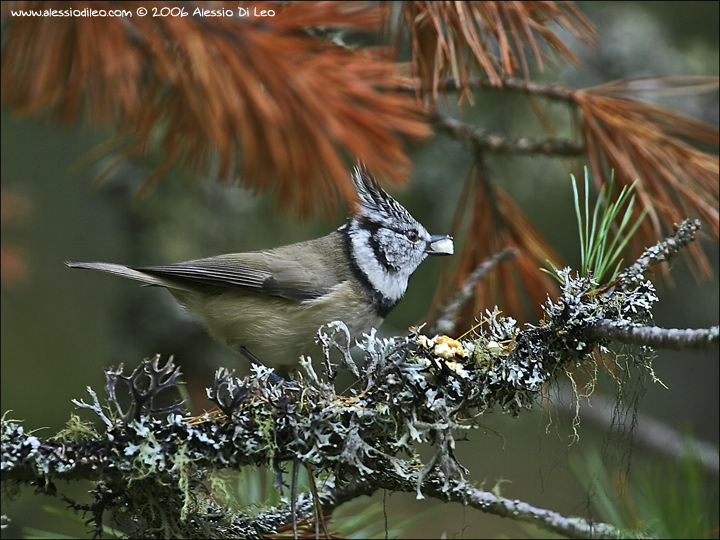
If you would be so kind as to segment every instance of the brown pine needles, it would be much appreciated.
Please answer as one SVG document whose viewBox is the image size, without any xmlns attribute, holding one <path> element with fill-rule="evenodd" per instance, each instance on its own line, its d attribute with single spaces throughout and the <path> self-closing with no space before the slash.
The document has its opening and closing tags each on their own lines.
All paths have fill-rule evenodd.
<svg viewBox="0 0 720 540">
<path fill-rule="evenodd" d="M 454 82 L 460 101 L 464 98 L 473 103 L 469 82 L 474 70 L 487 76 L 493 86 L 502 86 L 502 77 L 513 76 L 519 69 L 527 80 L 530 76 L 530 66 L 525 48 L 529 48 L 538 67 L 542 71 L 544 58 L 548 57 L 548 48 L 558 58 L 577 63 L 577 59 L 557 34 L 558 26 L 567 29 L 577 38 L 588 44 L 595 39 L 595 29 L 573 3 L 540 1 L 516 2 L 490 2 L 478 1 L 456 2 L 410 1 L 400 3 L 398 41 L 406 31 L 410 37 L 413 75 L 421 80 L 421 88 L 424 93 L 429 92 L 433 102 L 437 101 L 439 88 L 449 76 Z"/>
<path fill-rule="evenodd" d="M 445 265 L 433 303 L 434 308 L 438 308 L 455 290 L 459 289 L 469 274 L 482 263 L 506 248 L 516 247 L 519 255 L 500 265 L 484 279 L 478 282 L 474 288 L 473 302 L 463 308 L 458 320 L 471 321 L 487 310 L 497 306 L 516 317 L 531 310 L 539 313 L 549 291 L 556 289 L 555 284 L 547 274 L 538 270 L 550 260 L 556 263 L 561 260 L 559 256 L 505 191 L 491 182 L 481 164 L 476 163 L 469 172 L 454 220 L 451 234 L 464 236 L 460 257 L 454 266 L 451 261 Z M 434 309 L 429 315 L 429 319 L 435 319 L 439 313 Z M 467 221 L 467 227 L 461 227 Z"/>
<path fill-rule="evenodd" d="M 618 81 L 594 88 L 575 91 L 574 99 L 582 114 L 583 120 L 580 128 L 587 148 L 593 175 L 598 186 L 607 182 L 613 170 L 619 189 L 639 178 L 636 188 L 640 203 L 637 213 L 645 209 L 649 216 L 633 239 L 637 252 L 672 230 L 673 225 L 689 217 L 699 217 L 708 227 L 708 232 L 717 240 L 720 228 L 718 212 L 719 183 L 718 179 L 720 172 L 717 155 L 699 149 L 691 144 L 717 147 L 719 141 L 718 128 L 636 99 L 631 93 L 637 92 L 637 82 L 664 88 L 717 87 L 717 78 L 700 78 L 656 79 L 644 79 L 640 81 Z M 697 277 L 710 274 L 711 267 L 700 245 L 696 243 L 689 246 L 687 259 Z"/>
<path fill-rule="evenodd" d="M 382 9 L 366 2 L 239 3 L 250 11 L 275 10 L 275 17 L 30 17 L 11 17 L 10 9 L 42 10 L 52 6 L 46 2 L 10 2 L 3 4 L 2 95 L 4 105 L 21 113 L 49 112 L 67 123 L 83 118 L 99 123 L 111 123 L 127 139 L 122 148 L 125 156 L 142 156 L 161 149 L 164 161 L 146 183 L 143 192 L 173 166 L 186 166 L 206 174 L 217 169 L 220 180 L 239 179 L 255 189 L 275 188 L 278 202 L 303 214 L 335 207 L 340 192 L 348 201 L 355 197 L 345 162 L 362 158 L 373 171 L 397 181 L 406 178 L 410 163 L 404 148 L 405 139 L 418 141 L 430 133 L 420 105 L 410 95 L 387 91 L 413 83 L 398 75 L 388 50 L 376 48 L 350 49 L 306 32 L 316 27 L 378 32 Z M 137 2 L 53 2 L 55 9 L 137 9 Z M 238 2 L 212 2 L 201 7 L 238 11 Z M 167 3 L 142 3 L 146 9 L 167 7 Z M 195 4 L 176 4 L 191 12 Z"/>
<path fill-rule="evenodd" d="M 533 63 L 540 71 L 549 60 L 578 61 L 558 32 L 564 30 L 587 45 L 596 39 L 595 29 L 572 2 L 382 2 L 267 2 L 141 3 L 148 10 L 170 6 L 181 9 L 275 10 L 276 17 L 136 17 L 137 2 L 79 2 L 3 2 L 2 103 L 16 113 L 46 113 L 67 123 L 84 120 L 113 126 L 118 136 L 97 155 L 116 152 L 107 174 L 130 156 L 162 155 L 162 160 L 141 189 L 142 194 L 175 167 L 184 167 L 225 180 L 237 180 L 257 190 L 273 189 L 278 203 L 303 215 L 334 208 L 339 200 L 355 197 L 347 172 L 349 163 L 362 159 L 370 170 L 389 180 L 405 180 L 410 164 L 405 144 L 426 138 L 432 121 L 451 137 L 470 143 L 477 158 L 457 210 L 454 231 L 464 242 L 453 273 L 438 290 L 436 304 L 447 295 L 448 283 L 457 288 L 482 260 L 509 246 L 518 247 L 521 255 L 479 284 L 469 317 L 496 304 L 517 318 L 525 311 L 518 282 L 522 283 L 533 306 L 541 304 L 552 283 L 539 269 L 547 259 L 563 263 L 512 200 L 491 181 L 483 162 L 487 153 L 542 153 L 560 158 L 586 150 L 595 182 L 605 183 L 613 170 L 619 189 L 637 179 L 638 209 L 650 212 L 634 241 L 634 250 L 652 244 L 684 218 L 700 217 L 716 240 L 718 236 L 718 129 L 634 98 L 638 81 L 621 81 L 586 90 L 540 85 L 529 80 Z M 575 127 L 581 141 L 511 139 L 495 135 L 480 137 L 471 126 L 452 120 L 438 124 L 437 98 L 455 90 L 460 104 L 489 87 L 531 95 L 540 122 L 552 133 L 540 101 L 557 101 L 576 111 Z M 12 10 L 85 9 L 126 9 L 134 13 L 122 18 L 12 16 Z M 347 46 L 331 34 L 335 30 L 380 36 L 382 28 L 396 47 Z M 677 89 L 717 88 L 717 78 L 644 79 L 644 86 Z M 693 268 L 698 275 L 710 272 L 699 242 L 691 247 Z M 409 36 L 410 68 L 397 62 L 405 35 Z"/>
</svg>

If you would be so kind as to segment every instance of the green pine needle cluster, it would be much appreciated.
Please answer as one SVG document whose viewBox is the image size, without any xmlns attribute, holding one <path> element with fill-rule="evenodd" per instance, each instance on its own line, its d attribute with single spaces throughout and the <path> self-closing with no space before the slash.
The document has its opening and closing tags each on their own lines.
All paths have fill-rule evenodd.
<svg viewBox="0 0 720 540">
<path fill-rule="evenodd" d="M 581 257 L 581 276 L 590 277 L 599 285 L 612 283 L 618 276 L 623 262 L 621 254 L 647 214 L 647 210 L 643 210 L 631 226 L 635 201 L 634 189 L 638 179 L 629 186 L 624 186 L 616 200 L 611 203 L 610 196 L 614 187 L 614 175 L 612 175 L 610 183 L 603 185 L 591 214 L 589 191 L 589 179 L 587 167 L 584 168 L 584 197 L 581 202 L 575 176 L 571 175 L 576 216 L 580 241 Z M 555 264 L 548 261 L 554 272 L 546 272 L 560 280 Z"/>
</svg>

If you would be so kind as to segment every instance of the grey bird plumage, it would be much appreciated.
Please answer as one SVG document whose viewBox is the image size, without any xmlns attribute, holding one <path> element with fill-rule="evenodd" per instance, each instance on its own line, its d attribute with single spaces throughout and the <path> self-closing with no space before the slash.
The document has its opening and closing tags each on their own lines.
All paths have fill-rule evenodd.
<svg viewBox="0 0 720 540">
<path fill-rule="evenodd" d="M 402 298 L 407 288 L 409 278 L 427 256 L 433 254 L 453 254 L 452 238 L 448 236 L 432 236 L 396 201 L 385 192 L 365 170 L 357 167 L 352 174 L 358 195 L 358 204 L 346 223 L 328 235 L 315 239 L 262 251 L 230 254 L 159 266 L 131 266 L 99 262 L 65 262 L 69 267 L 99 270 L 153 285 L 165 287 L 179 303 L 203 322 L 213 337 L 236 351 L 257 359 L 268 366 L 285 368 L 296 364 L 301 354 L 317 357 L 320 350 L 314 341 L 319 326 L 335 320 L 343 320 L 354 337 L 380 325 L 387 314 Z"/>
</svg>

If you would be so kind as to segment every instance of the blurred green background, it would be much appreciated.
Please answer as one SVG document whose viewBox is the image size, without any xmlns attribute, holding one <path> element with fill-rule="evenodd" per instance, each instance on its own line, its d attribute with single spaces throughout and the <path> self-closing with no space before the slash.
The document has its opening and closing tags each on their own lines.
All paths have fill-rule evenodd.
<svg viewBox="0 0 720 540">
<path fill-rule="evenodd" d="M 71 398 L 87 398 L 86 385 L 100 391 L 104 384 L 102 368 L 123 362 L 132 369 L 144 356 L 174 354 L 189 384 L 194 403 L 203 406 L 203 391 L 218 366 L 234 367 L 242 373 L 244 362 L 207 338 L 202 327 L 182 312 L 167 293 L 108 275 L 65 268 L 64 260 L 95 260 L 142 264 L 171 262 L 228 252 L 260 249 L 323 235 L 343 222 L 341 213 L 332 221 L 301 222 L 273 208 L 268 194 L 258 196 L 240 187 L 220 186 L 178 170 L 139 203 L 131 197 L 149 171 L 138 164 L 127 164 L 118 175 L 94 191 L 89 184 L 101 165 L 81 166 L 77 163 L 111 132 L 81 126 L 61 127 L 45 118 L 17 116 L 2 109 L 2 189 L 25 197 L 32 206 L 22 219 L 3 224 L 2 241 L 21 247 L 27 264 L 25 280 L 2 289 L 2 409 L 44 438 L 61 429 L 73 408 Z M 571 420 L 560 409 L 540 407 L 516 420 L 495 412 L 482 420 L 487 430 L 475 430 L 457 448 L 458 459 L 471 470 L 469 477 L 489 490 L 502 479 L 501 494 L 562 513 L 588 517 L 596 496 L 589 496 L 570 468 L 590 452 L 599 449 L 611 474 L 631 464 L 630 477 L 662 479 L 671 460 L 625 438 L 613 451 L 609 426 L 586 421 L 580 426 L 580 441 L 570 446 Z M 619 78 L 670 75 L 718 75 L 718 2 L 586 2 L 578 4 L 600 31 L 597 46 L 591 50 L 568 38 L 582 65 L 546 72 L 541 79 L 584 87 Z M 655 383 L 643 388 L 639 411 L 718 447 L 718 350 L 696 352 L 660 352 L 655 363 L 656 373 L 668 388 Z M 509 191 L 566 260 L 577 266 L 579 257 L 568 169 L 561 161 L 545 157 L 490 157 L 491 175 Z M 389 189 L 433 234 L 447 233 L 472 156 L 458 143 L 438 134 L 413 151 L 415 170 L 406 189 Z M 529 528 L 456 505 L 416 500 L 411 494 L 387 496 L 389 523 L 412 517 L 400 537 L 513 537 L 537 534 Z M 655 323 L 669 327 L 706 327 L 718 323 L 718 247 L 707 241 L 715 276 L 698 285 L 679 258 L 673 266 L 674 288 L 660 286 Z M 525 99 L 488 91 L 477 98 L 477 107 L 463 111 L 464 119 L 489 132 L 541 137 Z M 58 503 L 26 492 L 10 504 L 3 498 L 3 512 L 12 518 L 2 537 L 18 537 L 27 526 L 75 536 L 87 536 L 85 526 L 42 512 L 40 505 Z M 441 262 L 432 258 L 415 274 L 406 297 L 382 328 L 385 334 L 401 333 L 428 310 Z M 718 92 L 663 102 L 706 122 L 718 124 Z M 83 483 L 57 487 L 80 499 L 88 488 Z M 703 472 L 705 482 L 717 491 L 717 467 Z M 612 397 L 615 389 L 611 380 L 603 380 L 598 391 Z M 717 524 L 717 506 L 710 522 Z"/>
</svg>

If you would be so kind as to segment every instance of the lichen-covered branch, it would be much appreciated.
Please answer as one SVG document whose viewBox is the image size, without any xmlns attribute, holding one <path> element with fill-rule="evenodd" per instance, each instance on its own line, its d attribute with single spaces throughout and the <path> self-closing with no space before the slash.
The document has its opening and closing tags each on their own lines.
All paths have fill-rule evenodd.
<svg viewBox="0 0 720 540">
<path fill-rule="evenodd" d="M 226 370 L 219 370 L 208 396 L 218 405 L 218 411 L 190 419 L 177 401 L 162 406 L 178 384 L 179 372 L 171 359 L 162 367 L 158 358 L 146 360 L 129 376 L 120 369 L 108 369 L 105 403 L 90 388 L 92 403 L 74 402 L 102 419 L 102 430 L 73 416 L 65 431 L 47 440 L 26 432 L 21 424 L 2 418 L 2 481 L 7 493 L 22 485 L 32 485 L 52 494 L 56 482 L 83 478 L 96 481 L 92 505 L 71 504 L 73 508 L 90 512 L 97 534 L 109 517 L 129 535 L 198 538 L 233 536 L 257 537 L 274 532 L 291 521 L 291 503 L 250 516 L 220 510 L 207 493 L 208 480 L 219 471 L 250 466 L 274 467 L 281 482 L 283 464 L 302 462 L 323 477 L 317 503 L 332 509 L 334 498 L 380 489 L 413 491 L 420 497 L 429 496 L 471 504 L 484 511 L 532 522 L 558 533 L 579 537 L 618 536 L 612 528 L 579 520 L 485 494 L 468 484 L 467 471 L 454 454 L 456 436 L 476 427 L 479 415 L 495 409 L 515 416 L 531 408 L 549 384 L 572 367 L 593 362 L 593 352 L 599 349 L 610 354 L 614 335 L 598 332 L 608 320 L 617 327 L 644 328 L 652 325 L 652 306 L 657 300 L 653 285 L 638 273 L 626 274 L 615 287 L 600 291 L 591 277 L 578 277 L 568 268 L 557 272 L 562 285 L 559 297 L 544 304 L 545 319 L 521 330 L 514 320 L 489 309 L 467 340 L 423 335 L 417 329 L 407 336 L 379 339 L 373 330 L 358 343 L 366 362 L 361 370 L 352 361 L 345 325 L 338 320 L 320 329 L 318 337 L 326 353 L 323 360 L 303 358 L 300 364 L 304 376 L 295 382 L 279 381 L 270 370 L 257 366 L 253 375 L 240 380 Z M 652 376 L 652 350 L 645 346 L 623 352 L 625 359 Z M 343 365 L 358 381 L 341 395 L 332 382 L 337 365 Z M 312 516 L 313 508 L 306 495 L 295 502 L 299 519 Z M 415 448 L 429 443 L 435 451 L 422 463 Z M 122 406 L 121 389 L 126 388 L 132 406 Z"/>
<path fill-rule="evenodd" d="M 629 284 L 633 283 L 631 277 L 641 275 L 653 266 L 669 260 L 682 249 L 695 240 L 695 233 L 700 230 L 701 225 L 699 220 L 691 220 L 687 219 L 676 226 L 674 232 L 669 236 L 654 246 L 646 250 L 633 264 L 620 274 L 619 278 L 621 282 L 630 279 Z"/>
</svg>

